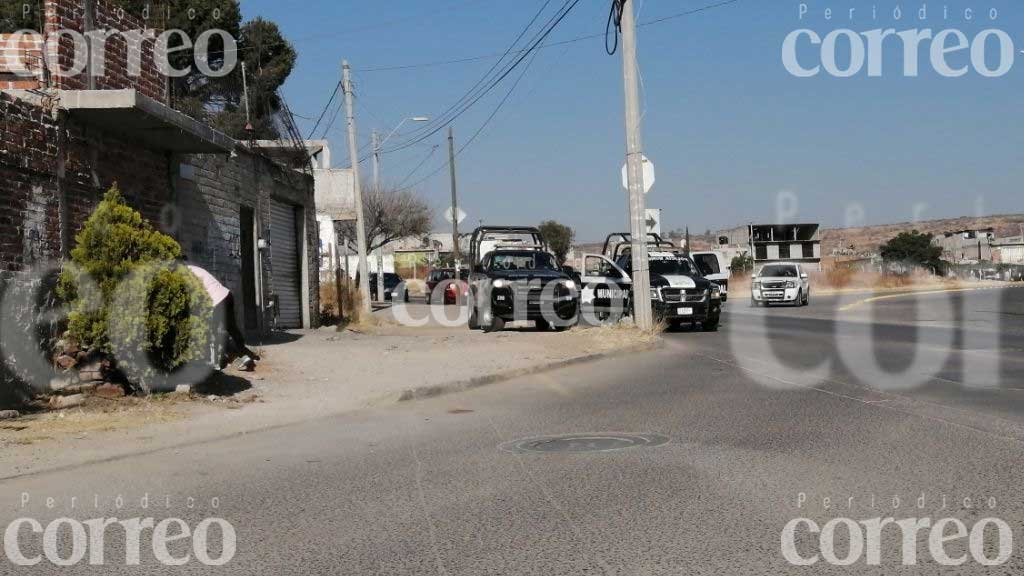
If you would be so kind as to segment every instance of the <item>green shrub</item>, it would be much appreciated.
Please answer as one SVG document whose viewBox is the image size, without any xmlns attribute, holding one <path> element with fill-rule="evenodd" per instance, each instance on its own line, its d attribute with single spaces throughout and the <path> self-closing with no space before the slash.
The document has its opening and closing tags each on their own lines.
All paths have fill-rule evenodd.
<svg viewBox="0 0 1024 576">
<path fill-rule="evenodd" d="M 68 336 L 86 350 L 112 356 L 119 370 L 134 384 L 148 390 L 169 373 L 202 356 L 207 345 L 211 302 L 198 278 L 177 262 L 182 249 L 174 239 L 154 229 L 140 214 L 125 203 L 116 187 L 107 192 L 76 238 L 76 245 L 71 254 L 71 260 L 62 273 L 57 293 L 71 306 L 68 317 Z"/>
</svg>

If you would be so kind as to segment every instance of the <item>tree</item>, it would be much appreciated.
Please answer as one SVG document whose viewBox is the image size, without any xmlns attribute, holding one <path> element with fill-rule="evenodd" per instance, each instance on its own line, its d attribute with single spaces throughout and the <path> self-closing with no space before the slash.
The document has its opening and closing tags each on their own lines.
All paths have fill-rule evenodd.
<svg viewBox="0 0 1024 576">
<path fill-rule="evenodd" d="M 367 240 L 367 249 L 372 252 L 402 238 L 427 236 L 431 230 L 433 219 L 433 211 L 425 201 L 410 190 L 363 190 L 363 201 L 364 223 Z M 354 222 L 347 222 L 340 225 L 341 234 L 350 238 L 356 238 Z"/>
<path fill-rule="evenodd" d="M 943 252 L 941 247 L 932 244 L 933 234 L 923 234 L 916 230 L 909 232 L 903 232 L 880 247 L 880 253 L 884 261 L 888 263 L 899 263 L 919 266 L 930 269 L 937 273 L 941 273 L 946 268 L 946 263 L 940 259 Z"/>
<path fill-rule="evenodd" d="M 740 274 L 748 274 L 753 271 L 754 265 L 754 259 L 749 254 L 745 253 L 733 258 L 730 265 L 730 268 L 733 273 Z"/>
<path fill-rule="evenodd" d="M 258 139 L 280 139 L 280 132 L 274 121 L 275 116 L 282 110 L 282 102 L 278 92 L 293 70 L 297 57 L 295 49 L 282 35 L 276 23 L 259 18 L 242 25 L 239 39 L 240 61 L 245 63 L 249 88 L 249 100 L 251 120 L 254 132 L 253 136 Z M 233 73 L 234 79 L 229 85 L 232 98 L 227 101 L 223 109 L 212 118 L 214 126 L 237 139 L 249 138 L 246 128 L 245 97 L 241 80 L 241 66 Z"/>
<path fill-rule="evenodd" d="M 117 351 L 117 363 L 128 370 L 141 388 L 148 390 L 154 380 L 202 356 L 207 340 L 207 331 L 212 310 L 211 301 L 198 278 L 175 262 L 181 253 L 179 244 L 172 238 L 156 230 L 125 202 L 116 187 L 109 190 L 76 237 L 76 245 L 71 254 L 71 263 L 62 271 L 57 294 L 70 305 L 67 336 L 89 353 L 111 356 Z"/>
<path fill-rule="evenodd" d="M 559 223 L 553 220 L 548 220 L 541 223 L 538 228 L 550 248 L 554 253 L 559 266 L 563 265 L 572 246 L 575 236 L 575 231 L 570 227 Z"/>
<path fill-rule="evenodd" d="M 246 130 L 246 120 L 242 64 L 246 66 L 249 89 L 249 101 L 254 137 L 258 139 L 276 139 L 281 136 L 273 118 L 282 109 L 278 91 L 293 70 L 297 57 L 295 49 L 283 36 L 275 23 L 258 17 L 243 24 L 239 0 L 121 0 L 127 11 L 136 14 L 149 13 L 151 26 L 184 31 L 193 41 L 206 31 L 216 29 L 225 31 L 236 39 L 237 49 L 229 53 L 219 35 L 211 36 L 207 65 L 214 70 L 222 69 L 228 59 L 237 59 L 236 64 L 226 76 L 215 78 L 204 75 L 194 63 L 195 53 L 191 50 L 174 51 L 183 44 L 180 35 L 171 36 L 169 46 L 169 62 L 177 70 L 189 69 L 189 73 L 179 78 L 170 78 L 173 108 L 210 124 L 236 139 L 245 140 L 251 136 Z"/>
</svg>

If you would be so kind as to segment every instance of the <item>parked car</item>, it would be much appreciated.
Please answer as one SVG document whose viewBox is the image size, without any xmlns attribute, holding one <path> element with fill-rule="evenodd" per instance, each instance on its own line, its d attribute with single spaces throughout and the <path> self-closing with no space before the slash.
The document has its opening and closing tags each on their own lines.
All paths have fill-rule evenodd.
<svg viewBox="0 0 1024 576">
<path fill-rule="evenodd" d="M 810 297 L 811 286 L 808 274 L 800 264 L 782 263 L 778 264 L 768 264 L 761 268 L 753 277 L 751 281 L 751 307 L 767 306 L 772 303 L 786 303 L 801 306 L 808 306 Z"/>
<path fill-rule="evenodd" d="M 665 321 L 675 328 L 684 324 L 699 325 L 706 331 L 716 331 L 720 323 L 722 295 L 719 285 L 703 277 L 696 263 L 669 243 L 652 234 L 648 239 L 648 256 L 652 310 L 659 321 Z M 630 234 L 617 232 L 606 239 L 604 255 L 584 254 L 584 262 L 582 302 L 591 307 L 598 318 L 614 315 L 618 310 L 631 311 L 633 298 L 632 259 L 630 249 Z"/>
<path fill-rule="evenodd" d="M 698 267 L 703 277 L 717 284 L 721 290 L 722 302 L 727 301 L 729 283 L 732 273 L 728 263 L 720 252 L 706 251 L 708 252 L 693 252 L 689 254 Z"/>
<path fill-rule="evenodd" d="M 464 269 L 458 272 L 453 268 L 441 268 L 431 271 L 426 280 L 427 295 L 426 296 L 428 305 L 432 303 L 437 286 L 442 286 L 442 301 L 444 305 L 455 304 L 461 304 L 465 302 L 468 295 L 468 271 Z"/>
<path fill-rule="evenodd" d="M 384 273 L 384 294 L 385 300 L 392 300 L 397 288 L 404 280 L 396 274 L 392 273 Z M 371 273 L 369 279 L 371 299 L 376 298 L 377 292 L 378 273 Z M 408 290 L 404 290 L 404 301 L 409 303 L 409 295 Z M 359 276 L 357 273 L 356 281 L 358 285 L 359 280 Z"/>
<path fill-rule="evenodd" d="M 469 328 L 490 331 L 501 331 L 508 320 L 533 320 L 539 330 L 555 329 L 561 331 L 575 325 L 578 318 L 579 301 L 577 288 L 572 278 L 557 266 L 555 257 L 548 248 L 539 229 L 531 227 L 497 227 L 481 226 L 474 231 L 470 240 L 470 260 L 472 267 L 469 277 L 469 284 L 474 305 L 470 311 Z"/>
</svg>

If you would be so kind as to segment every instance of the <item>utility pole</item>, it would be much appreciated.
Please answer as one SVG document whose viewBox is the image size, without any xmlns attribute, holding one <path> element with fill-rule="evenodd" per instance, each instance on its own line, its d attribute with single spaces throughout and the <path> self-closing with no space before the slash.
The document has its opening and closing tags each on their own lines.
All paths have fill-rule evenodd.
<svg viewBox="0 0 1024 576">
<path fill-rule="evenodd" d="M 458 224 L 458 208 L 457 197 L 456 174 L 453 127 L 449 126 L 448 142 L 449 146 L 449 157 L 450 177 L 451 199 L 452 228 L 453 250 L 453 257 L 456 275 L 458 275 L 460 264 L 460 254 Z"/>
<path fill-rule="evenodd" d="M 349 63 L 345 60 L 342 65 L 343 69 L 343 87 L 344 91 L 348 134 L 348 142 L 353 180 L 356 217 L 356 227 L 358 258 L 359 282 L 359 291 L 363 295 L 362 312 L 368 316 L 373 312 L 370 300 L 366 234 L 365 233 L 365 221 L 359 167 L 356 125 L 353 107 L 353 93 L 351 84 Z"/>
<path fill-rule="evenodd" d="M 373 192 L 379 200 L 381 192 L 380 181 L 380 163 L 381 149 L 379 135 L 375 129 L 372 133 L 373 167 Z M 381 302 L 385 301 L 384 292 L 383 247 L 376 249 L 377 257 L 377 272 L 376 295 L 377 301 Z"/>
<path fill-rule="evenodd" d="M 622 11 L 621 26 L 624 86 L 625 92 L 625 121 L 627 148 L 627 175 L 630 215 L 633 301 L 633 313 L 636 326 L 642 330 L 653 330 L 653 318 L 650 294 L 650 282 L 645 218 L 646 210 L 642 160 L 643 154 L 636 54 L 636 28 L 633 1 L 625 0 Z"/>
</svg>

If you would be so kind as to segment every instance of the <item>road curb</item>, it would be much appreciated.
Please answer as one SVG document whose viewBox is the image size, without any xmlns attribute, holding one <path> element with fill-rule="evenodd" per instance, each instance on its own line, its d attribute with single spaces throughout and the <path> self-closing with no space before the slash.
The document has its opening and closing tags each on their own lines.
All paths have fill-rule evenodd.
<svg viewBox="0 0 1024 576">
<path fill-rule="evenodd" d="M 652 343 L 631 346 L 621 349 L 587 355 L 499 373 L 446 383 L 418 387 L 407 389 L 401 393 L 397 401 L 402 402 L 427 399 L 439 396 L 461 392 L 518 378 L 550 372 L 564 368 L 633 353 L 657 350 L 664 346 L 664 340 L 660 339 Z"/>
</svg>

